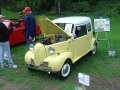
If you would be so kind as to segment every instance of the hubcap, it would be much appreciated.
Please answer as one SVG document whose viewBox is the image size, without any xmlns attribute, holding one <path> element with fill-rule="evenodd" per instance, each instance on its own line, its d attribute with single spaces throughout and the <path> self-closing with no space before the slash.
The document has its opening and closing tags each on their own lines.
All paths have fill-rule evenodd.
<svg viewBox="0 0 120 90">
<path fill-rule="evenodd" d="M 62 67 L 61 73 L 63 77 L 67 77 L 69 75 L 71 67 L 70 68 L 70 64 L 67 63 L 63 65 L 65 66 Z"/>
</svg>

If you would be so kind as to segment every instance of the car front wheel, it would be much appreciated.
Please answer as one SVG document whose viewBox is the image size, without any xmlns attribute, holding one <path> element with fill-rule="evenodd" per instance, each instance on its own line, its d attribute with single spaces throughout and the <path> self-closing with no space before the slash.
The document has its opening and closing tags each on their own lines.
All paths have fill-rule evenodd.
<svg viewBox="0 0 120 90">
<path fill-rule="evenodd" d="M 71 62 L 70 61 L 66 61 L 59 72 L 57 74 L 58 78 L 61 79 L 67 79 L 70 74 L 71 70 Z"/>
</svg>

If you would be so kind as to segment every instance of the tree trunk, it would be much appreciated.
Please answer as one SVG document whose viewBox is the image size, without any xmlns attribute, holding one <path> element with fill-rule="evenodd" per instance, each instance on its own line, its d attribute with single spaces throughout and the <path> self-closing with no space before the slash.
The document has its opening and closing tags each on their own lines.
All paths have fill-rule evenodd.
<svg viewBox="0 0 120 90">
<path fill-rule="evenodd" d="M 0 9 L 0 15 L 1 13 L 1 7 Z"/>
</svg>

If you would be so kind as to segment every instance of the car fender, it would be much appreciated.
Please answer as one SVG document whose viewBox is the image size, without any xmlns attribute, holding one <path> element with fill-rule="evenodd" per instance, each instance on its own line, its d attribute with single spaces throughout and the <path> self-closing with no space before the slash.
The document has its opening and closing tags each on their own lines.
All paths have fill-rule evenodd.
<svg viewBox="0 0 120 90">
<path fill-rule="evenodd" d="M 60 71 L 65 61 L 69 59 L 72 60 L 72 54 L 73 56 L 72 52 L 61 52 L 63 53 L 54 54 L 50 56 L 49 56 L 42 61 L 44 62 L 48 62 L 49 63 L 48 66 L 49 67 L 51 68 L 53 72 L 57 72 Z"/>
<path fill-rule="evenodd" d="M 91 45 L 91 51 L 93 48 L 95 42 L 97 45 L 96 40 L 95 38 L 92 38 Z"/>
<path fill-rule="evenodd" d="M 25 55 L 25 62 L 26 64 L 30 64 L 31 63 L 31 59 L 34 59 L 34 55 L 32 51 L 28 51 Z"/>
</svg>

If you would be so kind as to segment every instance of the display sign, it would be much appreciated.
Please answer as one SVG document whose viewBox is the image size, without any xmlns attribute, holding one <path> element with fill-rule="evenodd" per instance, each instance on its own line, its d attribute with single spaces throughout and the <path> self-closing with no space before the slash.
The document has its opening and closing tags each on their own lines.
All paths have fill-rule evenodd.
<svg viewBox="0 0 120 90">
<path fill-rule="evenodd" d="M 109 18 L 103 19 L 105 18 L 101 19 L 94 19 L 94 22 L 95 32 L 101 32 L 106 31 L 110 31 L 110 22 Z"/>
<path fill-rule="evenodd" d="M 90 86 L 90 76 L 86 75 L 82 73 L 79 73 L 78 75 L 79 83 L 80 83 L 86 86 Z"/>
</svg>

